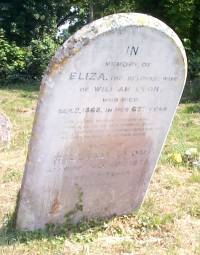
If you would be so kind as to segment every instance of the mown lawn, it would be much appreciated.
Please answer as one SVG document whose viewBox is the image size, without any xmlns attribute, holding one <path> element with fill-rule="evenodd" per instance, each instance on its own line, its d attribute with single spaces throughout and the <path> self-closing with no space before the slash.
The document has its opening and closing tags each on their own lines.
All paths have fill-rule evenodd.
<svg viewBox="0 0 200 255">
<path fill-rule="evenodd" d="M 67 222 L 62 227 L 48 226 L 46 230 L 34 232 L 18 232 L 12 228 L 13 214 L 20 185 L 27 151 L 38 93 L 38 84 L 34 83 L 28 84 L 24 87 L 20 84 L 16 85 L 5 86 L 0 89 L 0 110 L 8 115 L 12 124 L 12 136 L 10 148 L 1 148 L 0 153 L 0 254 L 28 254 L 32 255 L 47 254 L 55 255 L 68 254 L 97 254 L 101 255 L 112 254 L 156 255 L 160 254 L 165 255 L 200 254 L 200 169 L 192 163 L 198 160 L 200 149 L 200 102 L 180 104 L 168 138 L 144 203 L 139 211 L 125 217 L 116 217 L 106 221 L 83 222 L 75 226 Z M 199 152 L 188 156 L 187 151 L 192 148 Z"/>
</svg>

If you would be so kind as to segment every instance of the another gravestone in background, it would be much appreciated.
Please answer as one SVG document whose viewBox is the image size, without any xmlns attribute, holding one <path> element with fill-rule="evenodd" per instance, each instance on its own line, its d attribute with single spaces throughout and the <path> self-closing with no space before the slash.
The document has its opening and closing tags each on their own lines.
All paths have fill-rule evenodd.
<svg viewBox="0 0 200 255">
<path fill-rule="evenodd" d="M 17 215 L 17 228 L 30 230 L 44 227 L 48 223 L 62 223 L 66 216 L 71 216 L 72 221 L 77 221 L 84 217 L 90 218 L 126 214 L 137 208 L 141 205 L 172 120 L 173 116 L 182 93 L 186 77 L 186 56 L 182 45 L 176 34 L 166 25 L 153 17 L 141 14 L 116 14 L 96 21 L 84 27 L 68 40 L 57 52 L 50 65 L 41 85 L 40 94 L 35 120 L 20 196 Z"/>
<path fill-rule="evenodd" d="M 10 143 L 10 139 L 11 125 L 9 120 L 6 115 L 0 112 L 0 150 L 3 149 L 8 148 Z"/>
</svg>

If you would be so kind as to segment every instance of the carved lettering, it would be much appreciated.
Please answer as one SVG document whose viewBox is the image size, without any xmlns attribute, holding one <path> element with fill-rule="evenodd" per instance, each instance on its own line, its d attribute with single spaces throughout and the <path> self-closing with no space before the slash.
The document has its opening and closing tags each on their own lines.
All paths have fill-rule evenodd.
<svg viewBox="0 0 200 255">
<path fill-rule="evenodd" d="M 69 76 L 69 79 L 72 80 L 93 80 L 91 81 L 100 80 L 108 80 L 108 79 L 104 73 L 100 73 L 92 72 L 90 73 L 86 72 L 88 73 L 83 73 L 71 72 Z"/>
<path fill-rule="evenodd" d="M 134 54 L 136 56 L 138 52 L 139 48 L 137 45 L 137 47 L 135 46 L 128 46 L 127 48 L 127 52 L 129 56 L 132 56 Z"/>
</svg>

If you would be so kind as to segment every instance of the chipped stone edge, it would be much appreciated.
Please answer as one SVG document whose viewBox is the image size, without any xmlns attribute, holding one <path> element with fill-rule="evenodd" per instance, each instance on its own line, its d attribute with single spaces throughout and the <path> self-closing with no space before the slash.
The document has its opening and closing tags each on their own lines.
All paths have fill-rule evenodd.
<svg viewBox="0 0 200 255">
<path fill-rule="evenodd" d="M 164 23 L 158 19 L 146 14 L 136 13 L 118 13 L 120 14 L 115 14 L 104 17 L 93 22 L 85 26 L 73 35 L 66 41 L 64 43 L 56 52 L 49 65 L 43 77 L 41 85 L 47 84 L 49 77 L 53 76 L 68 60 L 82 49 L 86 45 L 92 40 L 98 36 L 105 33 L 126 27 L 132 26 L 141 27 L 147 27 L 155 29 L 165 34 L 174 41 L 175 45 L 180 49 L 184 64 L 185 64 L 185 70 L 187 70 L 187 60 L 185 51 L 183 45 L 181 41 L 175 32 L 168 26 Z"/>
</svg>

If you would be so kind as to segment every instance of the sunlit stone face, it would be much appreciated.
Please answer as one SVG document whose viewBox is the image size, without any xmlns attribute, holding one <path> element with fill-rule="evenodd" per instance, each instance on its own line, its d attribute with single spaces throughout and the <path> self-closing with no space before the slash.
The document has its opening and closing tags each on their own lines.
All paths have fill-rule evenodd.
<svg viewBox="0 0 200 255">
<path fill-rule="evenodd" d="M 36 229 L 44 227 L 48 223 L 63 223 L 65 215 L 71 215 L 71 219 L 75 222 L 84 217 L 88 218 L 105 217 L 130 213 L 141 205 L 172 120 L 184 86 L 186 75 L 186 60 L 184 50 L 181 43 L 172 30 L 158 20 L 142 14 L 117 14 L 94 22 L 80 30 L 65 43 L 55 55 L 42 82 L 39 101 L 27 160 L 17 215 L 17 228 L 22 229 Z"/>
</svg>

